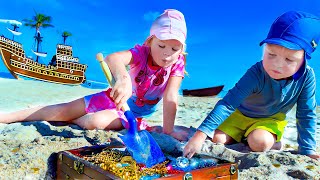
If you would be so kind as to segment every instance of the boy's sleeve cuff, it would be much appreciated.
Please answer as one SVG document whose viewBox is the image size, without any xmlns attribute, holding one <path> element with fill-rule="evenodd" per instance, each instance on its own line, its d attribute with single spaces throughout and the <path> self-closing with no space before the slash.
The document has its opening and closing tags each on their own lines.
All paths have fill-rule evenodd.
<svg viewBox="0 0 320 180">
<path fill-rule="evenodd" d="M 213 131 L 205 126 L 199 126 L 197 130 L 201 131 L 206 134 L 206 135 L 212 139 L 214 134 L 214 131 Z"/>
</svg>

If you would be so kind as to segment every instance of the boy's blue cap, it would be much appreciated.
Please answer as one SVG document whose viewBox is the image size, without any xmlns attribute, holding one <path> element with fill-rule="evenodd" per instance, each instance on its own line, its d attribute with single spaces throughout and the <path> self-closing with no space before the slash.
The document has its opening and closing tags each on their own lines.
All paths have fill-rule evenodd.
<svg viewBox="0 0 320 180">
<path fill-rule="evenodd" d="M 308 13 L 296 11 L 290 11 L 283 14 L 274 21 L 271 27 L 267 38 L 260 43 L 260 46 L 265 43 L 274 44 L 282 46 L 292 50 L 299 50 L 303 49 L 307 57 L 304 58 L 310 59 L 312 54 L 316 48 L 318 44 L 320 37 L 320 18 L 314 15 Z"/>
</svg>

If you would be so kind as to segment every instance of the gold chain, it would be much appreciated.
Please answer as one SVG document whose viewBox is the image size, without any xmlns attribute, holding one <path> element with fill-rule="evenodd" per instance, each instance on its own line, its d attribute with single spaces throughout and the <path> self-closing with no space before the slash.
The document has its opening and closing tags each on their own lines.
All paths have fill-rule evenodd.
<svg viewBox="0 0 320 180">
<path fill-rule="evenodd" d="M 162 177 L 167 174 L 167 170 L 166 165 L 169 161 L 165 161 L 161 163 L 157 164 L 150 168 L 142 167 L 139 166 L 134 159 L 130 156 L 124 156 L 121 152 L 112 150 L 113 149 L 106 149 L 100 153 L 90 156 L 85 156 L 84 159 L 98 165 L 103 169 L 110 172 L 119 177 L 123 179 L 130 180 L 135 180 L 139 179 L 143 176 L 152 176 L 157 174 L 161 176 Z"/>
</svg>

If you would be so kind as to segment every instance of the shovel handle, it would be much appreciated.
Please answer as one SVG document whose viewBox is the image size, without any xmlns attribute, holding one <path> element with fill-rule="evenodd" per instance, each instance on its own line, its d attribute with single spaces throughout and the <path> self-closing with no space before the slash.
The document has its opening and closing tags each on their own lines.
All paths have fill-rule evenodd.
<svg viewBox="0 0 320 180">
<path fill-rule="evenodd" d="M 99 53 L 96 55 L 96 59 L 99 61 L 103 71 L 105 75 L 110 86 L 113 87 L 113 86 L 115 82 L 111 72 L 107 64 L 104 60 L 103 55 L 102 53 Z M 126 104 L 125 102 L 121 108 L 124 112 L 129 111 L 130 109 L 127 103 Z"/>
</svg>

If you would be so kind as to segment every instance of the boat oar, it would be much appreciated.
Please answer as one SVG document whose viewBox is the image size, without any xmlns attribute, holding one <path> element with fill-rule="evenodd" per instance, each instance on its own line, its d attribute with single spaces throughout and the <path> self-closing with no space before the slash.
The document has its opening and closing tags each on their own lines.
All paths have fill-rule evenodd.
<svg viewBox="0 0 320 180">
<path fill-rule="evenodd" d="M 144 130 L 138 131 L 136 119 L 134 115 L 131 111 L 127 103 L 125 103 L 122 107 L 124 114 L 127 119 L 129 123 L 129 128 L 127 134 L 120 137 L 126 146 L 128 150 L 132 156 L 138 163 L 142 163 L 146 165 L 146 167 L 151 167 L 156 164 L 163 162 L 165 159 L 164 155 L 162 151 L 157 143 L 148 131 Z M 102 53 L 97 53 L 96 57 L 100 64 L 106 76 L 110 86 L 114 85 L 113 77 L 109 68 L 104 59 Z"/>
</svg>

